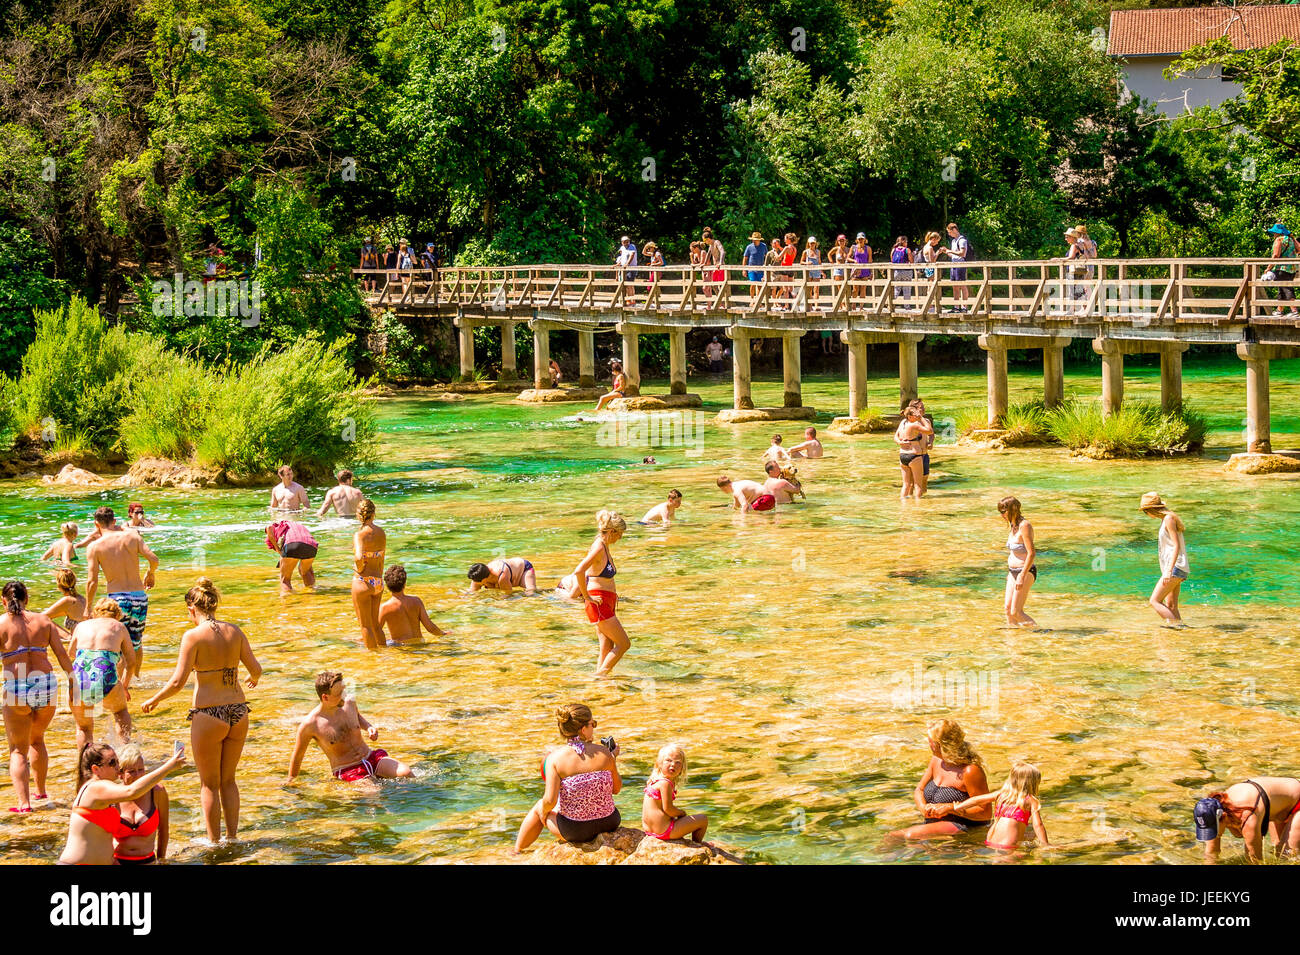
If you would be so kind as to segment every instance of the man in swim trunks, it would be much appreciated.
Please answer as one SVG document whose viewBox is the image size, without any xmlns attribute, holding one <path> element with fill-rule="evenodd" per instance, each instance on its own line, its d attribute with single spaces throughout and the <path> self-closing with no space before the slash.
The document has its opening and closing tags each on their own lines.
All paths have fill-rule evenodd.
<svg viewBox="0 0 1300 955">
<path fill-rule="evenodd" d="M 93 607 L 101 568 L 104 572 L 107 595 L 117 603 L 122 612 L 121 621 L 128 630 L 135 655 L 132 676 L 138 678 L 143 658 L 142 642 L 148 607 L 148 590 L 153 588 L 159 561 L 138 531 L 129 527 L 118 528 L 113 510 L 105 505 L 95 511 L 94 522 L 101 535 L 99 539 L 91 543 L 87 550 L 86 607 Z M 142 581 L 139 571 L 140 559 L 148 561 L 148 569 Z"/>
<path fill-rule="evenodd" d="M 337 476 L 338 485 L 328 491 L 321 506 L 318 511 L 318 517 L 324 517 L 328 510 L 333 507 L 340 517 L 355 517 L 356 511 L 361 502 L 365 499 L 365 494 L 353 486 L 353 473 L 349 470 L 341 470 Z"/>
<path fill-rule="evenodd" d="M 677 509 L 681 506 L 682 496 L 678 489 L 674 488 L 669 492 L 667 501 L 656 506 L 647 511 L 639 523 L 645 524 L 660 523 L 667 525 L 671 523 Z"/>
<path fill-rule="evenodd" d="M 732 498 L 734 508 L 744 511 L 755 510 L 771 510 L 775 505 L 775 498 L 766 492 L 763 486 L 756 482 L 742 479 L 734 482 L 725 474 L 717 478 L 717 486 Z"/>
<path fill-rule="evenodd" d="M 381 605 L 378 612 L 378 618 L 381 630 L 387 629 L 388 634 L 387 641 L 389 645 L 421 641 L 421 625 L 432 635 L 440 637 L 447 635 L 431 621 L 422 599 L 405 593 L 407 575 L 403 565 L 395 564 L 386 569 L 382 578 L 393 596 Z"/>
<path fill-rule="evenodd" d="M 794 502 L 795 494 L 806 500 L 804 493 L 801 486 L 783 477 L 781 467 L 774 461 L 769 461 L 765 467 L 765 471 L 768 476 L 762 486 L 766 494 L 773 495 L 777 504 L 790 504 Z"/>
<path fill-rule="evenodd" d="M 377 739 L 379 731 L 360 714 L 354 697 L 346 697 L 342 673 L 326 671 L 315 676 L 315 689 L 320 703 L 299 725 L 287 780 L 292 784 L 298 774 L 309 744 L 314 740 L 329 759 L 333 775 L 343 781 L 350 782 L 371 778 L 389 779 L 414 776 L 410 767 L 389 756 L 385 750 L 371 750 L 362 737 L 363 729 L 371 742 Z"/>
<path fill-rule="evenodd" d="M 494 588 L 504 591 L 508 596 L 514 587 L 519 586 L 525 590 L 526 595 L 535 595 L 537 591 L 535 570 L 528 559 L 517 558 L 495 558 L 486 564 L 476 563 L 469 568 L 468 575 L 471 582 L 471 592 L 484 588 Z"/>
<path fill-rule="evenodd" d="M 272 510 L 296 510 L 310 507 L 309 502 L 305 489 L 294 480 L 294 472 L 290 466 L 284 465 L 277 470 L 282 482 L 271 489 L 270 506 Z"/>
<path fill-rule="evenodd" d="M 805 440 L 789 449 L 790 457 L 804 457 L 810 459 L 822 457 L 824 452 L 823 446 L 817 438 L 817 432 L 815 427 L 807 427 L 805 431 Z"/>
</svg>

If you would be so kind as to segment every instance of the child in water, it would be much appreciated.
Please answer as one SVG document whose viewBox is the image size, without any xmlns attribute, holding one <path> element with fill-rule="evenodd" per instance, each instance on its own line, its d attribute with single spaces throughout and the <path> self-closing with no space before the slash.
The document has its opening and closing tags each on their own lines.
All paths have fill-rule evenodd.
<svg viewBox="0 0 1300 955">
<path fill-rule="evenodd" d="M 653 771 L 644 791 L 642 826 L 646 834 L 661 840 L 679 839 L 690 836 L 696 844 L 703 842 L 708 826 L 708 817 L 704 814 L 689 815 L 674 804 L 677 793 L 676 784 L 686 778 L 686 757 L 683 749 L 676 744 L 668 744 L 658 752 Z"/>
<path fill-rule="evenodd" d="M 992 802 L 994 806 L 992 822 L 985 843 L 986 847 L 1006 851 L 1015 849 L 1024 838 L 1031 822 L 1041 848 L 1051 845 L 1041 815 L 1041 804 L 1037 796 L 1042 774 L 1035 765 L 1017 761 L 1013 766 L 1009 777 L 998 792 L 969 798 L 956 806 L 960 810 L 968 810 Z"/>
<path fill-rule="evenodd" d="M 75 543 L 78 531 L 78 525 L 70 522 L 62 524 L 60 528 L 61 538 L 50 545 L 41 560 L 51 560 L 68 567 L 76 558 Z"/>
</svg>

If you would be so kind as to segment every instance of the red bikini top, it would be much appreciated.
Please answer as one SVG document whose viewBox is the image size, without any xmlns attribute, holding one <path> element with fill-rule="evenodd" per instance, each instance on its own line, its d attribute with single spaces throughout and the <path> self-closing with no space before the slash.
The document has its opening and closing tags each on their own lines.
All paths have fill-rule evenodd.
<svg viewBox="0 0 1300 955">
<path fill-rule="evenodd" d="M 156 798 L 154 798 L 152 807 L 146 818 L 137 823 L 133 824 L 118 814 L 113 832 L 114 838 L 119 841 L 138 836 L 150 836 L 157 832 L 160 821 Z"/>
</svg>

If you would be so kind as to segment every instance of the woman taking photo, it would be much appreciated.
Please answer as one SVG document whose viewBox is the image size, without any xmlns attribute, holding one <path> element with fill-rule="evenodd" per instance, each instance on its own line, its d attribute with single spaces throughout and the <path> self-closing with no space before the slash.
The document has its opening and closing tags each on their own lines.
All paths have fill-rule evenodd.
<svg viewBox="0 0 1300 955">
<path fill-rule="evenodd" d="M 48 758 L 44 734 L 55 714 L 59 684 L 47 655 L 52 649 L 63 672 L 70 673 L 72 665 L 55 626 L 46 615 L 27 611 L 28 591 L 21 581 L 9 581 L 1 591 L 6 611 L 0 615 L 0 661 L 3 667 L 3 716 L 9 751 L 9 768 L 17 803 L 10 812 L 32 812 L 30 787 L 31 775 L 35 776 L 38 799 L 46 799 L 45 787 Z"/>
<path fill-rule="evenodd" d="M 563 841 L 574 843 L 586 842 L 620 827 L 621 819 L 612 797 L 620 792 L 622 784 L 616 761 L 620 750 L 615 742 L 612 748 L 593 741 L 598 724 L 588 706 L 579 702 L 560 706 L 556 711 L 558 731 L 566 743 L 549 751 L 542 764 L 545 791 L 541 800 L 530 810 L 519 830 L 514 851 L 522 851 L 536 840 L 544 826 Z"/>
<path fill-rule="evenodd" d="M 1006 545 L 1008 550 L 1008 569 L 1004 597 L 1004 610 L 1008 623 L 1019 626 L 1036 626 L 1035 621 L 1025 613 L 1024 608 L 1030 589 L 1038 576 L 1035 562 L 1036 546 L 1032 525 L 1023 518 L 1020 503 L 1017 498 L 1009 496 L 1001 499 L 997 506 L 998 511 L 1009 527 L 1009 533 Z"/>
<path fill-rule="evenodd" d="M 929 726 L 927 738 L 932 757 L 914 793 L 914 801 L 926 822 L 892 833 L 892 837 L 916 840 L 955 835 L 987 824 L 991 817 L 992 807 L 989 803 L 961 811 L 956 806 L 969 798 L 987 794 L 989 790 L 981 758 L 966 740 L 959 724 L 953 720 L 943 719 Z"/>
<path fill-rule="evenodd" d="M 169 801 L 166 789 L 159 781 L 149 791 L 130 799 L 123 799 L 118 805 L 119 823 L 115 836 L 114 860 L 120 865 L 139 865 L 165 861 L 169 838 Z M 146 764 L 140 747 L 134 743 L 123 746 L 118 754 L 121 779 L 126 786 L 133 786 L 146 776 Z"/>
<path fill-rule="evenodd" d="M 365 499 L 357 508 L 357 518 L 361 525 L 354 535 L 354 572 L 351 585 L 351 592 L 354 608 L 361 631 L 364 645 L 368 649 L 376 649 L 385 645 L 378 618 L 379 608 L 382 601 L 386 532 L 373 522 L 376 512 L 373 500 Z"/>
<path fill-rule="evenodd" d="M 601 509 L 596 516 L 598 532 L 587 554 L 573 571 L 578 591 L 575 595 L 584 601 L 586 614 L 589 621 L 596 625 L 599 639 L 598 664 L 595 676 L 607 676 L 630 647 L 630 640 L 616 614 L 617 596 L 614 580 L 616 569 L 612 559 L 611 547 L 620 540 L 626 530 L 626 520 L 616 512 Z"/>
<path fill-rule="evenodd" d="M 114 865 L 114 837 L 120 824 L 119 803 L 133 802 L 151 791 L 170 771 L 184 762 L 184 747 L 179 745 L 168 760 L 151 772 L 141 774 L 129 783 L 120 779 L 119 760 L 111 745 L 90 743 L 79 752 L 77 790 L 72 805 L 67 843 L 58 861 L 62 865 Z"/>
<path fill-rule="evenodd" d="M 220 840 L 223 813 L 227 840 L 237 839 L 240 798 L 235 774 L 249 728 L 249 708 L 237 678 L 241 662 L 249 675 L 244 684 L 250 689 L 256 686 L 262 670 L 243 631 L 234 624 L 216 620 L 215 613 L 221 596 L 209 579 L 201 576 L 185 597 L 192 628 L 182 635 L 175 672 L 165 686 L 141 707 L 148 715 L 163 701 L 183 689 L 192 670 L 196 677 L 193 706 L 187 717 L 191 722 L 191 745 L 201 784 L 201 801 L 208 838 L 214 844 Z M 147 792 L 146 786 L 130 798 Z"/>
</svg>

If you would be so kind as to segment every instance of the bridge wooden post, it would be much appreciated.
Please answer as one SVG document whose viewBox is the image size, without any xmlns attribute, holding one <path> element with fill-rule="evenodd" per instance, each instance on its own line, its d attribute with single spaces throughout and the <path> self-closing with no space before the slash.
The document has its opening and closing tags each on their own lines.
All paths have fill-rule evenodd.
<svg viewBox="0 0 1300 955">
<path fill-rule="evenodd" d="M 1095 353 L 1101 356 L 1103 365 L 1102 380 L 1102 401 L 1103 415 L 1108 417 L 1119 412 L 1122 406 L 1124 385 L 1123 380 L 1124 352 L 1116 341 L 1102 337 L 1092 341 L 1093 348 Z"/>
<path fill-rule="evenodd" d="M 848 353 L 849 399 L 849 417 L 859 417 L 868 405 L 867 391 L 868 371 L 867 337 L 863 332 L 853 331 L 841 332 L 841 340 L 846 346 Z"/>
<path fill-rule="evenodd" d="M 515 322 L 502 322 L 501 328 L 502 342 L 502 364 L 500 376 L 501 380 L 512 380 L 518 378 L 517 363 L 517 355 L 515 335 Z"/>
<path fill-rule="evenodd" d="M 802 407 L 801 382 L 801 340 L 804 333 L 800 331 L 782 335 L 783 374 L 784 382 L 783 407 Z"/>
<path fill-rule="evenodd" d="M 1164 413 L 1171 413 L 1179 409 L 1182 404 L 1182 354 L 1189 348 L 1188 344 L 1179 342 L 1166 342 L 1161 352 L 1161 406 Z"/>
<path fill-rule="evenodd" d="M 1007 410 L 1008 404 L 1007 345 L 996 335 L 981 335 L 978 339 L 979 348 L 986 350 L 987 386 L 987 423 L 989 427 L 996 427 Z"/>
<path fill-rule="evenodd" d="M 596 387 L 594 348 L 594 332 L 578 331 L 579 357 L 579 375 L 578 386 L 584 388 Z"/>
<path fill-rule="evenodd" d="M 553 388 L 549 370 L 549 335 L 550 331 L 549 326 L 541 322 L 533 321 L 532 325 L 534 337 L 534 388 L 540 390 Z"/>
<path fill-rule="evenodd" d="M 750 339 L 745 330 L 736 326 L 731 326 L 726 331 L 727 337 L 732 340 L 733 374 L 733 405 L 736 410 L 754 409 L 751 393 L 751 362 Z"/>
<path fill-rule="evenodd" d="M 629 397 L 640 395 L 639 350 L 639 333 L 633 330 L 624 330 L 622 334 L 623 350 L 623 368 L 626 381 L 625 395 Z"/>
<path fill-rule="evenodd" d="M 470 381 L 474 379 L 475 365 L 474 340 L 474 327 L 465 319 L 460 317 L 457 321 L 459 352 L 460 380 L 465 381 Z"/>
<path fill-rule="evenodd" d="M 1044 394 L 1044 407 L 1049 409 L 1061 406 L 1064 402 L 1064 383 L 1063 378 L 1064 356 L 1064 347 L 1045 346 L 1043 350 Z"/>
<path fill-rule="evenodd" d="M 687 330 L 683 328 L 679 330 L 673 330 L 669 332 L 670 346 L 670 394 L 687 394 L 687 371 L 686 338 Z"/>
<path fill-rule="evenodd" d="M 900 410 L 905 409 L 909 402 L 918 397 L 918 370 L 917 345 L 923 336 L 918 335 L 901 335 L 898 342 L 900 394 Z"/>
</svg>

